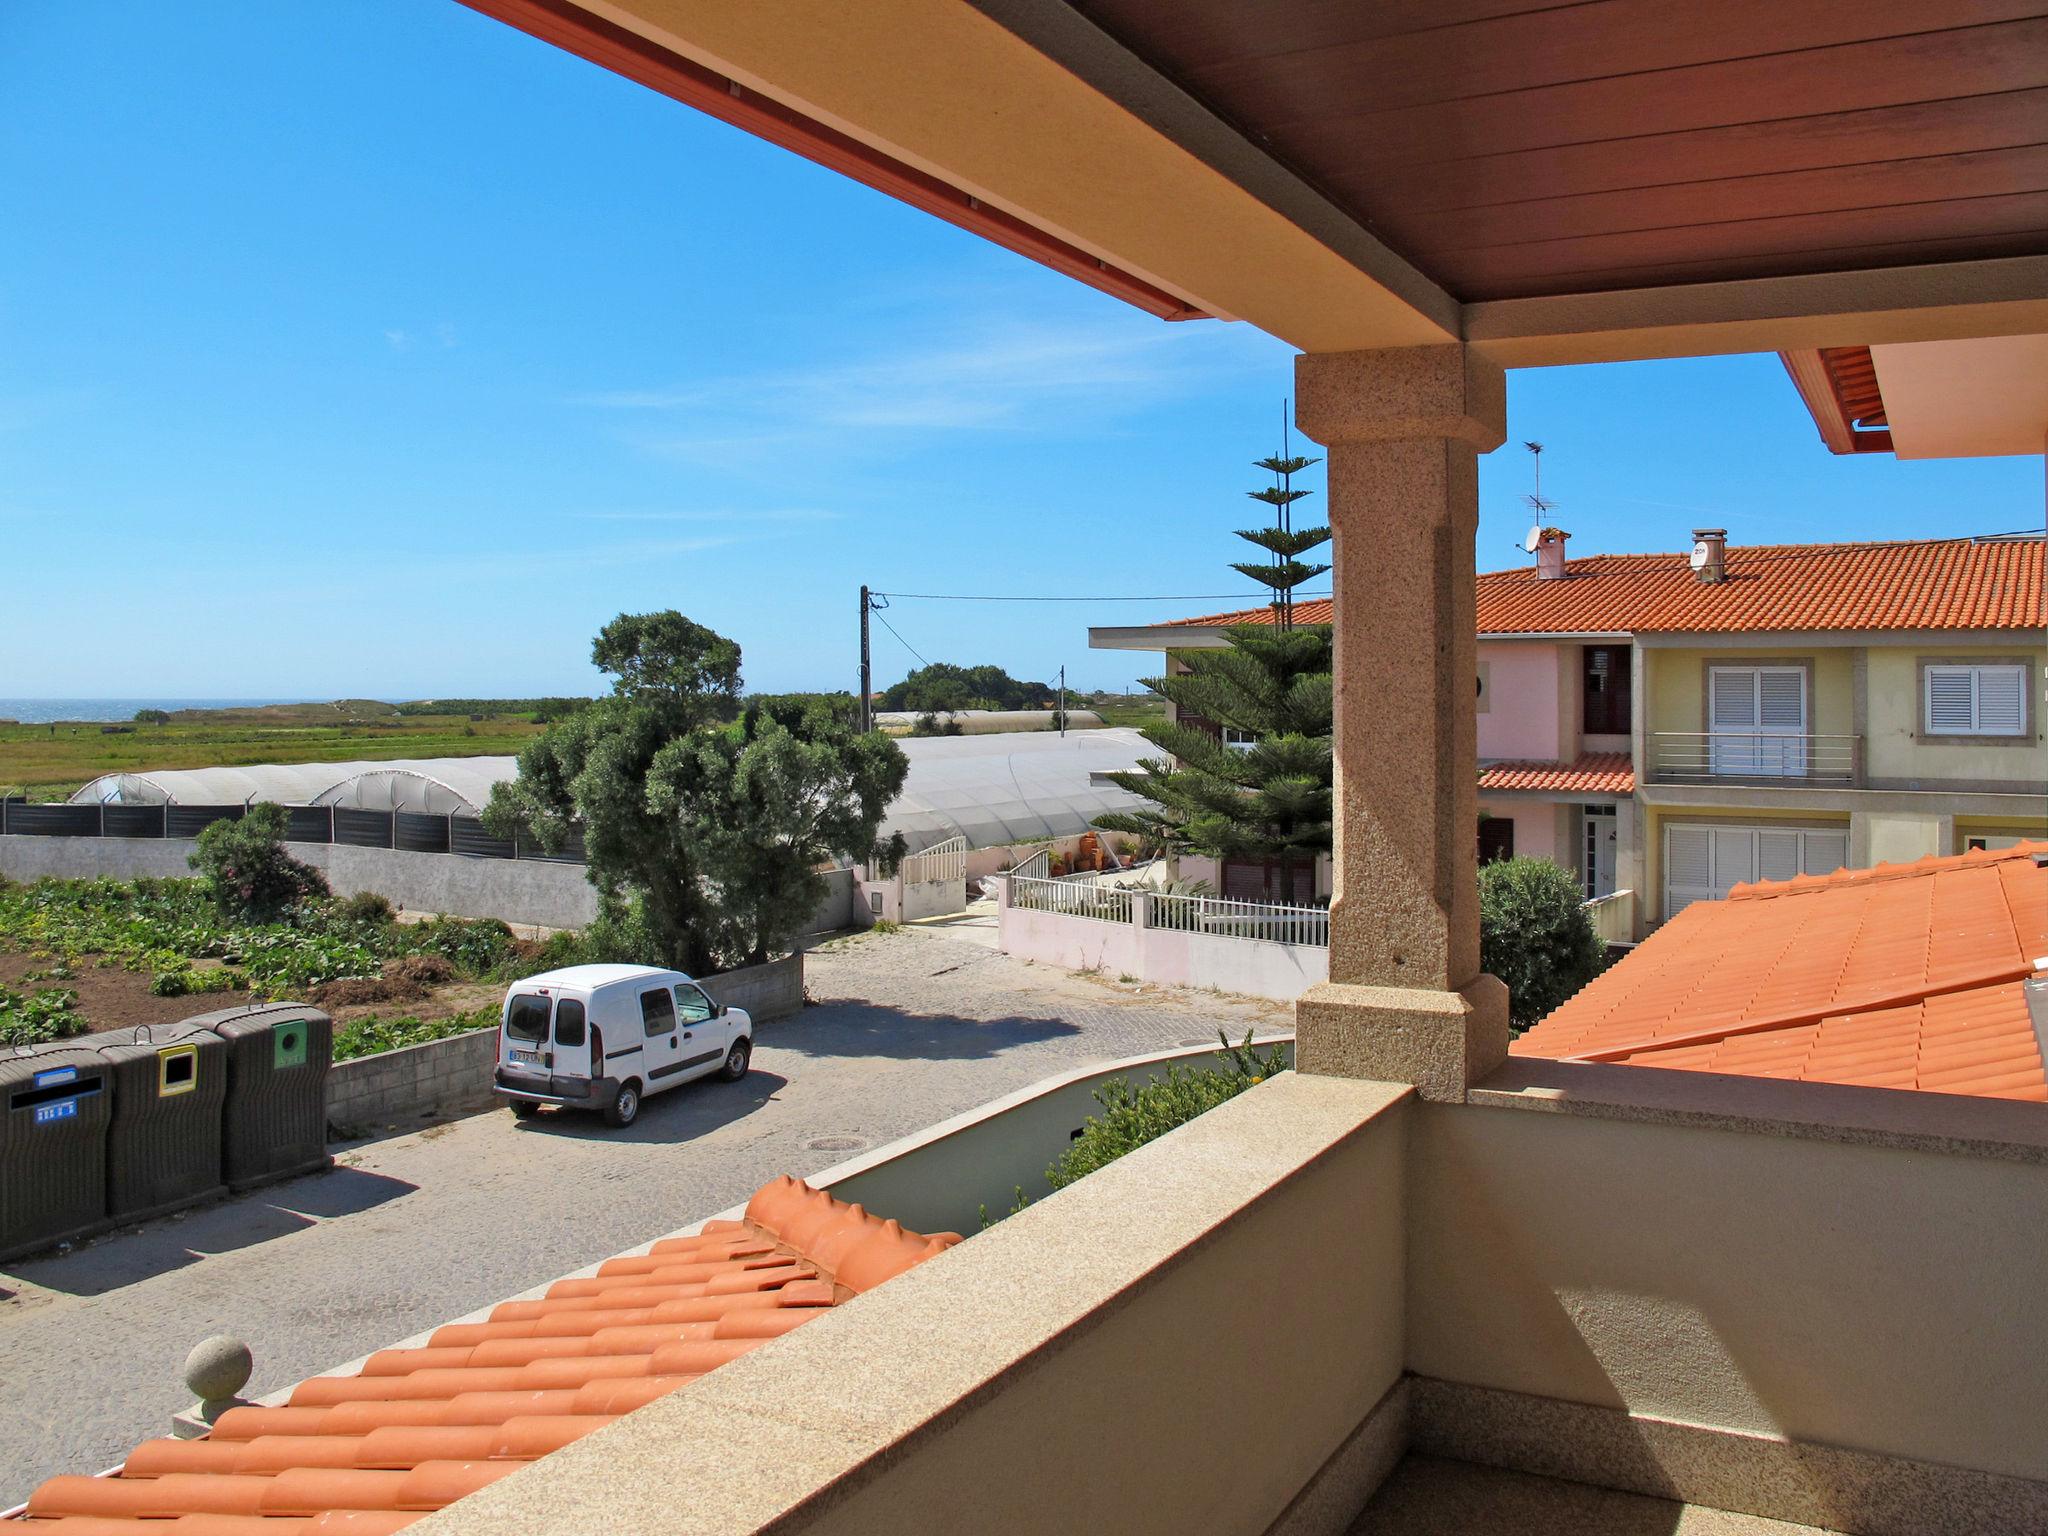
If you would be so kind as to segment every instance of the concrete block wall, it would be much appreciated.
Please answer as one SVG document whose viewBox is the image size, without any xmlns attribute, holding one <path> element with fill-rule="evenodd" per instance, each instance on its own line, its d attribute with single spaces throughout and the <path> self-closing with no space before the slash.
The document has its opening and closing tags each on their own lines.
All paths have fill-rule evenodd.
<svg viewBox="0 0 2048 1536">
<path fill-rule="evenodd" d="M 744 968 L 703 979 L 702 986 L 715 1002 L 747 1010 L 756 1025 L 795 1015 L 803 1005 L 804 983 L 803 954 L 795 952 L 758 966 Z"/>
<path fill-rule="evenodd" d="M 445 1039 L 339 1063 L 330 1068 L 327 1085 L 327 1116 L 330 1127 L 344 1131 L 367 1128 L 383 1122 L 432 1114 L 457 1114 L 490 1108 L 496 1101 L 492 1088 L 498 1031 L 492 1027 Z"/>
<path fill-rule="evenodd" d="M 512 924 L 581 929 L 595 917 L 598 895 L 586 878 L 584 866 L 531 860 L 505 860 L 327 844 L 291 843 L 292 855 L 322 870 L 337 896 L 373 890 L 401 908 L 471 917 L 494 917 Z M 190 878 L 195 839 L 77 838 L 0 835 L 0 876 L 25 882 L 42 878 L 81 879 Z M 827 871 L 828 892 L 804 932 L 830 932 L 854 926 L 854 871 Z"/>
</svg>

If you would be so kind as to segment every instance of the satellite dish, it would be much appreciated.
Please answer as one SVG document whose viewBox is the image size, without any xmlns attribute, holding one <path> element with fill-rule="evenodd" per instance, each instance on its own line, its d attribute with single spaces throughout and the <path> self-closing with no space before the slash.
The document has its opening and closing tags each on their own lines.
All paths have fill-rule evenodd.
<svg viewBox="0 0 2048 1536">
<path fill-rule="evenodd" d="M 1526 536 L 1523 545 L 1525 552 L 1530 553 L 1536 552 L 1542 540 L 1543 529 L 1541 524 L 1536 524 L 1531 527 Z"/>
<path fill-rule="evenodd" d="M 1709 547 L 1705 542 L 1696 542 L 1689 558 L 1690 568 L 1695 571 L 1702 569 L 1709 561 L 1711 554 Z"/>
</svg>

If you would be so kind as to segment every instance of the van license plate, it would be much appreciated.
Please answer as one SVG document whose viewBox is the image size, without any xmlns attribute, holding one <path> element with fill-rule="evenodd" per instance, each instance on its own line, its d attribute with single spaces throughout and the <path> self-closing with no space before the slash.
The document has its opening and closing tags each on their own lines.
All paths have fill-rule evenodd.
<svg viewBox="0 0 2048 1536">
<path fill-rule="evenodd" d="M 512 1063 L 526 1065 L 539 1065 L 539 1053 L 534 1051 L 515 1050 L 510 1051 L 510 1059 Z"/>
</svg>

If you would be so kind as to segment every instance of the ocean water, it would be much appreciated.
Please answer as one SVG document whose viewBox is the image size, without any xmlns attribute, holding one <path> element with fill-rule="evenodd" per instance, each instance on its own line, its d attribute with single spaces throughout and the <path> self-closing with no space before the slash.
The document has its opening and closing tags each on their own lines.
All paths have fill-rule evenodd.
<svg viewBox="0 0 2048 1536">
<path fill-rule="evenodd" d="M 29 723 L 72 721 L 130 722 L 138 711 L 147 708 L 168 711 L 246 707 L 302 702 L 298 700 L 269 698 L 142 698 L 116 699 L 20 699 L 0 698 L 0 719 Z"/>
</svg>

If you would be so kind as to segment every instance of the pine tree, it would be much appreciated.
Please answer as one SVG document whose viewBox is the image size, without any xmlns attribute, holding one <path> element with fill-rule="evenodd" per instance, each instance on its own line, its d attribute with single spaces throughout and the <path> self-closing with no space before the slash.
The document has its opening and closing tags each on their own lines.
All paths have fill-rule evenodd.
<svg viewBox="0 0 2048 1536">
<path fill-rule="evenodd" d="M 1328 564 L 1306 564 L 1299 558 L 1330 540 L 1330 527 L 1293 528 L 1293 504 L 1313 493 L 1292 488 L 1291 477 L 1321 460 L 1289 455 L 1283 442 L 1283 453 L 1255 462 L 1274 476 L 1273 486 L 1248 492 L 1250 497 L 1275 508 L 1275 524 L 1270 528 L 1237 531 L 1237 536 L 1267 551 L 1273 557 L 1268 563 L 1233 563 L 1233 569 L 1272 589 L 1276 627 L 1284 630 L 1294 627 L 1294 588 L 1332 569 Z"/>
<path fill-rule="evenodd" d="M 1215 735 L 1178 721 L 1147 726 L 1142 734 L 1167 757 L 1143 762 L 1138 770 L 1107 775 L 1118 786 L 1152 803 L 1145 808 L 1095 818 L 1098 829 L 1130 833 L 1162 850 L 1278 863 L 1282 899 L 1312 900 L 1316 859 L 1332 846 L 1332 644 L 1329 626 L 1296 627 L 1240 626 L 1229 631 L 1229 649 L 1186 653 L 1187 672 L 1144 681 L 1172 702 L 1183 719 L 1192 715 L 1255 738 L 1250 748 L 1227 746 Z"/>
</svg>

